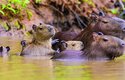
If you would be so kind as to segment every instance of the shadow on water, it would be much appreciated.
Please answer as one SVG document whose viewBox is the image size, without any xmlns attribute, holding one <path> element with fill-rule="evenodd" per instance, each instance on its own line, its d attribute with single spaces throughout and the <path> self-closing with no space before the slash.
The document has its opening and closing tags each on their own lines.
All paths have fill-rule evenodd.
<svg viewBox="0 0 125 80">
<path fill-rule="evenodd" d="M 66 61 L 52 60 L 46 59 L 41 57 L 39 58 L 27 58 L 14 55 L 11 56 L 7 58 L 0 58 L 0 80 L 125 80 L 125 75 L 124 77 L 125 71 L 125 59 L 123 58 L 112 61 L 91 61 L 73 60 Z M 19 41 L 14 42 L 3 40 L 4 41 L 0 43 L 2 45 L 8 45 L 8 44 L 13 47 L 12 48 L 11 54 L 14 54 L 19 52 L 21 47 L 20 48 Z M 14 48 L 16 49 L 13 49 Z"/>
</svg>

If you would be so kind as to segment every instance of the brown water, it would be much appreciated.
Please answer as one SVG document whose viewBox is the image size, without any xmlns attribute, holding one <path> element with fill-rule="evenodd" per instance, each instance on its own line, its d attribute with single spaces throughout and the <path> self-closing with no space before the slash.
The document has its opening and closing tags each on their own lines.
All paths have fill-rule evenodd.
<svg viewBox="0 0 125 80">
<path fill-rule="evenodd" d="M 1 39 L 0 45 L 7 45 L 11 46 L 12 51 L 11 49 L 10 53 L 11 52 L 11 56 L 8 58 L 0 58 L 0 80 L 125 80 L 125 58 L 123 57 L 117 59 L 113 61 L 71 61 L 73 60 L 67 61 L 59 61 L 46 59 L 38 58 L 26 58 L 14 55 L 12 55 L 13 54 L 15 54 L 19 52 L 21 47 L 20 48 L 19 41 L 16 41 L 14 42 L 9 39 Z"/>
</svg>

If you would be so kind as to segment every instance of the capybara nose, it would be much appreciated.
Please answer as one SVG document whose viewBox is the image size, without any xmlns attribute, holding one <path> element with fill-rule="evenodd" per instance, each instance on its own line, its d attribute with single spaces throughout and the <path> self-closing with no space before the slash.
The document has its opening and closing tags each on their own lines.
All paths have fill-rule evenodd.
<svg viewBox="0 0 125 80">
<path fill-rule="evenodd" d="M 120 44 L 124 47 L 125 45 L 125 43 Z"/>
<path fill-rule="evenodd" d="M 125 42 L 123 42 L 125 41 L 121 42 L 121 46 L 124 47 L 125 47 Z"/>
</svg>

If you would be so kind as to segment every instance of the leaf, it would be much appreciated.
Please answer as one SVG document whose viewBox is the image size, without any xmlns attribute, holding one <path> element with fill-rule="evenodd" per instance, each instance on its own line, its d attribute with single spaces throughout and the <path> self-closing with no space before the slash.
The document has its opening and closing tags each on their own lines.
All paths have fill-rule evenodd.
<svg viewBox="0 0 125 80">
<path fill-rule="evenodd" d="M 42 0 L 35 0 L 36 3 L 38 3 L 42 2 Z"/>
<path fill-rule="evenodd" d="M 2 15 L 6 15 L 5 14 L 1 9 L 0 12 Z"/>
<path fill-rule="evenodd" d="M 115 9 L 111 9 L 112 14 L 117 14 L 118 13 L 118 9 L 116 8 L 117 9 L 113 8 Z"/>
<path fill-rule="evenodd" d="M 124 2 L 125 2 L 125 0 L 121 0 Z"/>
<path fill-rule="evenodd" d="M 11 11 L 15 14 L 17 13 L 16 10 L 10 7 L 7 7 L 7 9 Z"/>
<path fill-rule="evenodd" d="M 4 4 L 1 5 L 2 9 L 2 10 L 6 8 L 6 5 Z"/>
<path fill-rule="evenodd" d="M 32 12 L 31 12 L 27 10 L 27 18 L 30 20 L 32 16 Z"/>
<path fill-rule="evenodd" d="M 28 0 L 26 0 L 20 3 L 23 3 L 21 5 L 22 7 L 26 7 L 29 2 L 30 4 L 30 1 Z"/>
</svg>

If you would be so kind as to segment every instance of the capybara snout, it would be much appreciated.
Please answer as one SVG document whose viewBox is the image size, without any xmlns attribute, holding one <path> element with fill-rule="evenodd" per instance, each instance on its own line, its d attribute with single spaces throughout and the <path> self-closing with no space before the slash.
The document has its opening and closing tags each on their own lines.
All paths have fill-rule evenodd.
<svg viewBox="0 0 125 80">
<path fill-rule="evenodd" d="M 113 36 L 107 35 L 102 35 L 94 34 L 93 36 L 95 41 L 91 44 L 95 46 L 95 49 L 98 53 L 99 51 L 97 48 L 96 50 L 97 46 L 99 46 L 97 47 L 101 50 L 101 54 L 106 55 L 106 57 L 108 57 L 110 59 L 115 59 L 113 58 L 118 57 L 122 55 L 123 55 L 123 53 L 125 45 L 125 41 L 124 41 L 119 38 Z"/>
<path fill-rule="evenodd" d="M 119 43 L 119 44 L 121 47 L 125 47 L 125 41 L 122 41 L 122 39 Z"/>
</svg>

